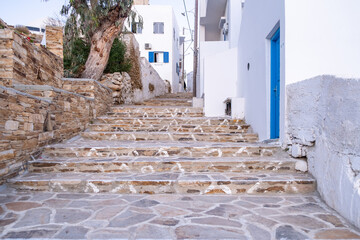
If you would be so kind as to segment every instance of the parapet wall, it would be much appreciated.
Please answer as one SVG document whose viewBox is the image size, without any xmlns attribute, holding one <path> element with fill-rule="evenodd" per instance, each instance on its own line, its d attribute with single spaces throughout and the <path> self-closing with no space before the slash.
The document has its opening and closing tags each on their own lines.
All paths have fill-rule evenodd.
<svg viewBox="0 0 360 240">
<path fill-rule="evenodd" d="M 331 76 L 320 76 L 287 86 L 286 132 L 287 136 L 286 142 L 292 156 L 295 157 L 307 157 L 310 172 L 316 178 L 319 192 L 328 205 L 336 210 L 355 225 L 360 228 L 360 110 L 360 79 L 347 79 Z"/>
<path fill-rule="evenodd" d="M 27 37 L 20 34 L 9 28 L 0 29 L 0 49 L 1 53 L 0 60 L 0 85 L 10 87 L 15 84 L 40 85 L 50 85 L 56 87 L 61 87 L 61 79 L 63 75 L 63 59 L 43 47 L 36 46 L 29 41 Z"/>
<path fill-rule="evenodd" d="M 22 91 L 17 90 L 0 86 L 0 152 L 0 185 L 7 179 L 16 175 L 26 168 L 26 164 L 32 157 L 37 155 L 45 145 L 61 141 L 73 137 L 86 128 L 88 123 L 94 118 L 94 100 L 56 88 L 49 86 L 43 86 L 41 90 L 36 90 L 37 86 L 33 86 L 33 88 L 21 89 Z M 48 97 L 37 97 L 26 92 L 39 95 L 40 92 L 45 93 Z"/>
<path fill-rule="evenodd" d="M 10 28 L 0 29 L 0 185 L 6 182 L 6 180 L 15 176 L 26 170 L 28 161 L 40 154 L 44 146 L 50 144 L 69 139 L 77 135 L 82 131 L 97 117 L 107 112 L 112 104 L 112 91 L 96 81 L 87 79 L 62 79 L 63 73 L 62 46 L 62 28 L 47 28 L 47 48 L 37 46 L 26 37 Z"/>
</svg>

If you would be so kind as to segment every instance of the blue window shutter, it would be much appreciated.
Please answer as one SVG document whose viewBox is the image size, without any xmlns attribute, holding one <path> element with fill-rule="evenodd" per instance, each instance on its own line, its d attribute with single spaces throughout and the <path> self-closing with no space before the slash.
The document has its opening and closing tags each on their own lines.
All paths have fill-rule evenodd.
<svg viewBox="0 0 360 240">
<path fill-rule="evenodd" d="M 164 57 L 164 63 L 169 63 L 169 52 L 165 52 L 163 53 Z"/>
<path fill-rule="evenodd" d="M 149 52 L 149 62 L 152 63 L 154 62 L 154 52 Z"/>
</svg>

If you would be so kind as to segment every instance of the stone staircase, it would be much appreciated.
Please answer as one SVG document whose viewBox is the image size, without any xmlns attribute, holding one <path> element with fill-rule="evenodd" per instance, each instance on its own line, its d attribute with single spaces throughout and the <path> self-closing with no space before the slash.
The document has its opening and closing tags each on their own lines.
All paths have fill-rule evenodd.
<svg viewBox="0 0 360 240">
<path fill-rule="evenodd" d="M 290 158 L 276 145 L 257 142 L 258 136 L 251 132 L 251 127 L 242 121 L 225 118 L 205 118 L 201 108 L 191 108 L 191 94 L 169 94 L 164 96 L 146 101 L 143 105 L 129 106 L 116 106 L 106 115 L 99 118 L 82 134 L 64 143 L 47 146 L 40 157 L 29 163 L 28 173 L 10 180 L 9 184 L 18 189 L 66 192 L 89 192 L 93 193 L 104 192 L 130 194 L 158 194 L 162 193 L 181 194 L 258 194 L 307 193 L 315 191 L 315 180 L 298 169 L 304 169 L 305 161 Z"/>
</svg>

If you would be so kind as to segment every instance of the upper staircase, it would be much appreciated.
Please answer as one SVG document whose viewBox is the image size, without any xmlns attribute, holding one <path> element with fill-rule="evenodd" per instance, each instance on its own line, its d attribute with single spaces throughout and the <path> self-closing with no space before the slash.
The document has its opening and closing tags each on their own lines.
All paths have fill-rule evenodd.
<svg viewBox="0 0 360 240">
<path fill-rule="evenodd" d="M 29 162 L 28 174 L 9 180 L 9 184 L 15 188 L 22 189 L 68 192 L 98 192 L 150 194 L 160 193 L 197 194 L 225 194 L 306 193 L 315 191 L 315 181 L 311 176 L 297 169 L 303 169 L 304 161 L 290 158 L 278 145 L 258 142 L 258 137 L 244 121 L 227 118 L 212 118 L 204 117 L 203 108 L 192 108 L 191 94 L 168 94 L 157 98 L 145 101 L 143 105 L 125 106 L 114 106 L 108 114 L 99 118 L 81 135 L 63 143 L 47 146 L 39 158 Z"/>
</svg>

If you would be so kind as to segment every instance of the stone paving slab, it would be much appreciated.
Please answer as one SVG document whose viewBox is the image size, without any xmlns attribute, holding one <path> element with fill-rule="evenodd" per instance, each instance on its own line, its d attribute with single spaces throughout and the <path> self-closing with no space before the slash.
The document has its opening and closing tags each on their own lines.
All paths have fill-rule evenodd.
<svg viewBox="0 0 360 240">
<path fill-rule="evenodd" d="M 175 141 L 170 142 L 156 141 L 144 141 L 140 142 L 132 141 L 113 141 L 105 140 L 99 141 L 80 138 L 63 143 L 52 145 L 45 147 L 43 156 L 58 157 L 105 157 L 128 156 L 151 156 L 172 157 L 176 156 L 187 157 L 246 157 L 267 156 L 271 156 L 279 152 L 279 147 L 276 145 L 272 145 L 260 143 L 240 143 L 228 142 L 224 143 L 220 142 L 187 142 L 183 141 L 179 142 Z"/>
<path fill-rule="evenodd" d="M 139 118 L 139 117 L 144 118 L 148 117 L 153 118 L 174 117 L 172 118 L 179 117 L 204 117 L 203 109 L 201 108 L 184 107 L 178 106 L 154 106 L 132 105 L 121 105 L 123 106 L 112 107 L 110 112 L 107 113 L 108 116 L 126 117 Z"/>
<path fill-rule="evenodd" d="M 302 166 L 306 165 L 305 161 L 282 156 L 276 157 L 250 158 L 173 158 L 141 157 L 93 158 L 56 158 L 42 158 L 29 162 L 29 171 L 36 172 L 87 172 L 98 173 L 121 172 L 145 173 L 158 172 L 198 172 L 202 173 L 211 172 L 232 172 L 247 173 L 264 171 L 277 172 L 296 172 Z"/>
<path fill-rule="evenodd" d="M 245 124 L 241 125 L 210 125 L 182 124 L 178 124 L 176 121 L 176 125 L 172 121 L 159 124 L 159 119 L 156 124 L 152 123 L 144 123 L 139 121 L 139 119 L 134 119 L 131 123 L 105 124 L 103 123 L 93 124 L 89 126 L 89 131 L 106 132 L 143 132 L 141 131 L 150 132 L 167 132 L 172 133 L 176 132 L 181 133 L 248 133 L 250 126 Z"/>
<path fill-rule="evenodd" d="M 108 140 L 131 141 L 196 141 L 219 142 L 258 142 L 258 135 L 253 133 L 189 133 L 167 132 L 109 132 L 89 131 L 80 133 L 83 138 L 97 140 Z"/>
<path fill-rule="evenodd" d="M 187 93 L 182 92 L 180 93 L 170 93 L 160 96 L 155 97 L 155 99 L 170 99 L 168 98 L 173 99 L 175 98 L 180 99 L 193 99 L 193 93 L 191 92 L 185 92 Z"/>
<path fill-rule="evenodd" d="M 219 126 L 227 125 L 225 126 L 231 125 L 231 126 L 244 124 L 244 121 L 240 119 L 234 119 L 222 117 L 221 118 L 213 117 L 178 117 L 174 118 L 170 117 L 164 117 L 160 119 L 156 118 L 147 118 L 143 119 L 133 118 L 129 118 L 123 117 L 119 118 L 112 116 L 108 116 L 100 116 L 97 120 L 98 122 L 102 122 L 107 124 L 111 121 L 116 121 L 116 124 L 132 124 L 136 125 L 153 124 L 167 124 L 174 125 L 187 124 L 191 125 L 196 124 L 204 126 L 211 125 L 221 125 Z"/>
<path fill-rule="evenodd" d="M 51 172 L 49 173 L 31 173 L 18 177 L 9 180 L 9 184 L 16 189 L 42 191 L 95 193 L 112 192 L 110 193 L 141 194 L 228 194 L 281 194 L 285 193 L 292 194 L 300 194 L 314 192 L 316 188 L 315 180 L 307 174 L 299 173 L 282 173 L 278 172 L 274 173 L 270 172 L 253 174 L 255 173 L 231 173 L 226 172 L 222 173 L 173 173 L 169 172 L 161 173 L 106 173 L 77 173 L 71 172 L 61 173 Z"/>
<path fill-rule="evenodd" d="M 48 239 L 191 239 L 248 239 L 260 240 L 275 239 L 279 240 L 308 239 L 360 239 L 360 231 L 350 224 L 320 200 L 316 194 L 297 196 L 290 195 L 274 196 L 229 196 L 219 195 L 215 196 L 181 195 L 133 195 L 111 194 L 83 194 L 17 191 L 9 188 L 0 191 L 0 238 L 4 239 L 25 238 Z"/>
<path fill-rule="evenodd" d="M 142 103 L 143 106 L 183 106 L 187 107 L 192 106 L 192 99 L 188 99 L 172 98 L 157 98 L 153 99 L 147 100 Z"/>
</svg>

